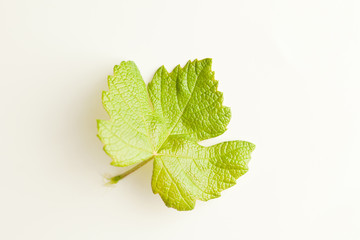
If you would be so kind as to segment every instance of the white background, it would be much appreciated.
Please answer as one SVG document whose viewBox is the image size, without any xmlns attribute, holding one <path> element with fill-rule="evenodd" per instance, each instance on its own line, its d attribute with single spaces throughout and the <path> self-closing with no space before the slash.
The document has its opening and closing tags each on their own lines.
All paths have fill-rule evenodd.
<svg viewBox="0 0 360 240">
<path fill-rule="evenodd" d="M 0 149 L 0 239 L 69 239 L 73 240 L 132 239 L 287 239 L 338 239 L 351 240 L 360 239 L 360 126 L 360 76 L 359 72 L 360 2 L 356 0 L 262 0 L 212 1 L 206 0 L 158 1 L 24 0 L 0 0 Z M 223 192 L 222 197 L 205 203 L 198 201 L 195 210 L 188 212 L 178 212 L 165 206 L 158 195 L 153 195 L 150 185 L 152 166 L 150 163 L 112 188 L 103 187 L 103 175 L 119 173 L 125 169 L 110 167 L 110 158 L 103 152 L 101 142 L 97 139 L 96 119 L 108 118 L 101 105 L 101 91 L 106 90 L 106 76 L 112 73 L 113 66 L 124 60 L 135 60 L 146 82 L 150 80 L 155 70 L 163 64 L 170 70 L 177 64 L 184 65 L 188 59 L 213 57 L 213 68 L 219 81 L 219 90 L 224 91 L 225 105 L 231 107 L 233 116 L 228 131 L 223 135 L 204 144 L 237 139 L 251 141 L 257 145 L 247 174 L 240 178 L 237 185 Z"/>
</svg>

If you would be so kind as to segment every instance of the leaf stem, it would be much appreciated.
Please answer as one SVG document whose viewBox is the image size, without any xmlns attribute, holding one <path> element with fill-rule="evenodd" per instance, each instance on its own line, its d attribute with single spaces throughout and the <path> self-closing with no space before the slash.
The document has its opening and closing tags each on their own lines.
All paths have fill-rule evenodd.
<svg viewBox="0 0 360 240">
<path fill-rule="evenodd" d="M 127 176 L 140 168 L 150 161 L 153 160 L 154 156 L 153 156 L 148 159 L 142 162 L 125 172 L 119 175 L 112 177 L 108 179 L 110 181 L 106 184 L 115 184 L 119 181 Z"/>
</svg>

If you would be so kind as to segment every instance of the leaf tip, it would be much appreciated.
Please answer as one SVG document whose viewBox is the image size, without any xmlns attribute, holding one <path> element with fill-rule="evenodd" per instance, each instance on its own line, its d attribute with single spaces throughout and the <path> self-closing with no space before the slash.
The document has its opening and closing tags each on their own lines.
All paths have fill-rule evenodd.
<svg viewBox="0 0 360 240">
<path fill-rule="evenodd" d="M 251 152 L 253 152 L 255 150 L 256 146 L 255 144 L 249 142 L 249 147 Z"/>
</svg>

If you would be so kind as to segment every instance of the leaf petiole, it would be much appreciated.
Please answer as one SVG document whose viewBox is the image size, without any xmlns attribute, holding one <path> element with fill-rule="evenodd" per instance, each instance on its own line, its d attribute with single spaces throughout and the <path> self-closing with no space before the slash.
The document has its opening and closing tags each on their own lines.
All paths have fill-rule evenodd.
<svg viewBox="0 0 360 240">
<path fill-rule="evenodd" d="M 150 161 L 153 160 L 154 156 L 151 156 L 150 158 L 142 162 L 125 172 L 119 175 L 112 177 L 108 179 L 110 181 L 106 184 L 112 185 L 110 184 L 115 184 L 119 181 L 127 176 L 140 168 Z"/>
</svg>

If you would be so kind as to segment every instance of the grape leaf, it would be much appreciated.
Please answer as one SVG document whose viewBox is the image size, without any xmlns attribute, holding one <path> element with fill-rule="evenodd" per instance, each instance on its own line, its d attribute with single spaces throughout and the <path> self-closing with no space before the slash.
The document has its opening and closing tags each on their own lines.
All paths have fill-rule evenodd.
<svg viewBox="0 0 360 240">
<path fill-rule="evenodd" d="M 220 192 L 234 185 L 239 177 L 247 172 L 251 152 L 256 148 L 254 144 L 243 141 L 232 141 L 220 143 L 209 147 L 204 147 L 198 144 L 199 141 L 219 136 L 225 132 L 231 116 L 230 109 L 222 105 L 223 99 L 222 93 L 217 90 L 218 83 L 214 78 L 214 73 L 211 69 L 212 59 L 207 59 L 190 61 L 182 68 L 178 65 L 170 74 L 163 66 L 158 69 L 147 88 L 134 62 L 128 61 L 114 67 L 114 75 L 108 77 L 109 92 L 103 92 L 102 102 L 110 117 L 110 120 L 98 120 L 98 136 L 104 144 L 104 150 L 112 159 L 112 165 L 122 167 L 138 163 L 134 170 L 154 159 L 152 186 L 154 194 L 159 194 L 167 206 L 180 210 L 190 210 L 194 208 L 196 200 L 206 201 L 220 196 Z M 111 179 L 111 183 L 115 183 L 133 171 L 132 170 Z"/>
<path fill-rule="evenodd" d="M 167 146 L 155 157 L 152 181 L 152 188 L 154 193 L 159 193 L 166 205 L 181 210 L 190 210 L 194 208 L 196 199 L 204 201 L 214 198 L 219 197 L 221 191 L 234 185 L 237 178 L 246 173 L 248 169 L 247 164 L 250 159 L 250 154 L 254 149 L 254 145 L 248 142 L 240 141 L 235 141 L 225 142 L 209 147 L 204 147 L 192 141 L 175 138 L 167 142 Z"/>
<path fill-rule="evenodd" d="M 231 116 L 230 108 L 222 106 L 223 96 L 221 92 L 217 91 L 218 82 L 214 78 L 214 73 L 211 69 L 211 59 L 203 59 L 205 60 L 189 62 L 182 69 L 179 65 L 169 74 L 163 66 L 155 74 L 153 79 L 149 84 L 148 88 L 151 100 L 154 106 L 154 110 L 165 120 L 167 125 L 164 138 L 166 138 L 171 135 L 186 135 L 197 141 L 203 140 L 221 135 L 225 132 Z M 161 143 L 157 145 L 162 145 L 162 141 Z"/>
<path fill-rule="evenodd" d="M 98 135 L 100 139 L 104 144 L 104 150 L 113 160 L 112 165 L 124 167 L 143 161 L 153 156 L 153 147 L 151 142 L 150 129 L 150 125 L 153 112 L 150 100 L 148 96 L 146 86 L 137 67 L 134 62 L 128 61 L 114 67 L 114 76 L 108 76 L 109 91 L 102 94 L 102 99 L 103 105 L 110 117 L 110 121 L 102 120 L 98 120 Z"/>
</svg>

